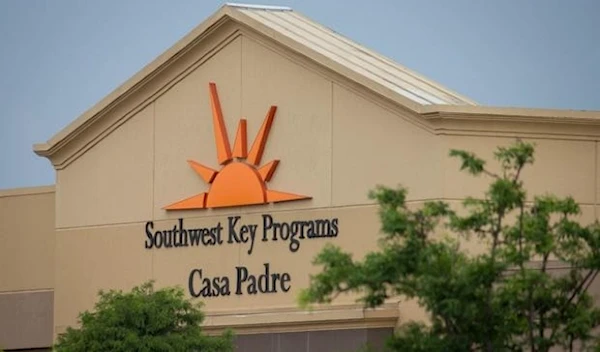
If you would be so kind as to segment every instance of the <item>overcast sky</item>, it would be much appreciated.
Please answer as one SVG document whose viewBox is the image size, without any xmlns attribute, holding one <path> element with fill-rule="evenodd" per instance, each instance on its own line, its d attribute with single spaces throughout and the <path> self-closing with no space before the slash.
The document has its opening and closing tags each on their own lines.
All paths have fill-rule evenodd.
<svg viewBox="0 0 600 352">
<path fill-rule="evenodd" d="M 594 0 L 341 0 L 334 1 L 318 0 L 276 1 L 260 0 L 260 4 L 285 5 L 418 72 L 484 105 L 499 106 L 600 110 L 600 1 Z M 0 0 L 0 188 L 54 184 L 54 172 L 48 160 L 34 155 L 31 144 L 44 142 L 134 74 L 220 7 L 224 2 L 209 0 Z"/>
</svg>

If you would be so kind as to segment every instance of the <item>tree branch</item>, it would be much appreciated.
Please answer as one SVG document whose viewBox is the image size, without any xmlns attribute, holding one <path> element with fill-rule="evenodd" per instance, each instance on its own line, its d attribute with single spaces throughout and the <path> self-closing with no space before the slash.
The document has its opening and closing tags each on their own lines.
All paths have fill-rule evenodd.
<svg viewBox="0 0 600 352">
<path fill-rule="evenodd" d="M 494 178 L 499 179 L 500 179 L 500 176 L 485 169 L 481 170 L 487 175 Z"/>
<path fill-rule="evenodd" d="M 593 282 L 598 274 L 600 270 L 597 269 L 592 271 L 594 271 L 594 273 L 591 278 L 586 284 L 582 292 L 588 292 L 586 291 L 590 288 L 589 287 Z"/>
<path fill-rule="evenodd" d="M 590 270 L 585 277 L 578 285 L 572 293 L 567 302 L 567 304 L 570 304 L 575 297 L 579 294 L 581 290 L 587 282 L 588 281 L 590 277 L 594 276 L 594 279 L 597 274 L 599 270 Z M 589 287 L 589 283 L 588 286 L 586 287 Z"/>
<path fill-rule="evenodd" d="M 514 178 L 513 179 L 513 184 L 516 184 L 520 176 L 521 170 L 523 169 L 524 165 L 525 164 L 520 164 L 518 167 L 517 171 Z"/>
</svg>

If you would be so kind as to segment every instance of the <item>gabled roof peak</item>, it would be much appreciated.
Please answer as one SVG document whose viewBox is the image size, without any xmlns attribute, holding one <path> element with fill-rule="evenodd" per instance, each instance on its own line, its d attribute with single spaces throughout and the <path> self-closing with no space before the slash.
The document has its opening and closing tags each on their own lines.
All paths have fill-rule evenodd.
<svg viewBox="0 0 600 352">
<path fill-rule="evenodd" d="M 518 113 L 507 109 L 491 110 L 479 107 L 474 101 L 416 73 L 388 58 L 364 47 L 329 28 L 313 21 L 288 7 L 230 3 L 226 3 L 216 12 L 168 50 L 45 143 L 34 145 L 34 150 L 38 155 L 48 157 L 57 169 L 65 167 L 124 121 L 127 117 L 112 115 L 109 112 L 154 79 L 156 74 L 179 59 L 207 35 L 219 30 L 221 24 L 229 20 L 248 27 L 272 41 L 333 72 L 386 99 L 396 106 L 400 106 L 420 117 L 419 123 L 423 123 L 434 132 L 433 125 L 436 121 L 468 116 L 471 122 L 475 117 L 495 121 L 501 116 L 505 118 Z M 535 121 L 550 121 L 556 116 L 566 117 L 560 121 L 567 123 L 600 124 L 597 113 L 572 113 L 564 111 L 541 111 Z M 527 117 L 533 117 L 532 112 L 526 112 Z"/>
<path fill-rule="evenodd" d="M 230 7 L 248 9 L 258 10 L 279 11 L 293 11 L 292 8 L 283 6 L 263 5 L 254 4 L 234 3 L 226 3 L 225 6 Z"/>
<path fill-rule="evenodd" d="M 334 31 L 305 17 L 288 7 L 232 3 L 226 3 L 216 12 L 168 50 L 61 131 L 52 137 L 48 142 L 34 145 L 34 151 L 39 155 L 51 158 L 67 145 L 79 139 L 82 143 L 75 150 L 92 146 L 94 140 L 101 140 L 103 131 L 92 131 L 91 126 L 98 125 L 97 122 L 106 118 L 105 114 L 123 99 L 136 91 L 164 67 L 177 60 L 181 54 L 198 43 L 197 39 L 212 31 L 216 24 L 228 19 L 251 28 L 280 44 L 329 69 L 417 113 L 426 105 L 476 105 L 473 101 L 421 76 L 394 62 L 340 35 Z M 55 167 L 67 165 L 72 155 L 68 153 L 52 161 Z"/>
</svg>

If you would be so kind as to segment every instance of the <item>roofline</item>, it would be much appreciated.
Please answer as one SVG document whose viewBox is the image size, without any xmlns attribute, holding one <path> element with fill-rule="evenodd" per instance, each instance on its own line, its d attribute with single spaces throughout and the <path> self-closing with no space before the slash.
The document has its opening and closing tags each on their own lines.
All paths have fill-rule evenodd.
<svg viewBox="0 0 600 352">
<path fill-rule="evenodd" d="M 224 7 L 225 6 L 240 8 L 251 9 L 258 9 L 274 11 L 292 11 L 292 8 L 284 6 L 262 5 L 253 4 L 235 3 L 225 3 Z"/>
<path fill-rule="evenodd" d="M 472 99 L 429 78 L 409 68 L 378 52 L 372 50 L 339 32 L 321 23 L 314 21 L 300 13 L 295 12 L 296 16 L 302 17 L 316 25 L 334 33 L 345 41 L 349 42 L 354 46 L 355 46 L 362 51 L 366 51 L 375 56 L 379 59 L 388 63 L 393 66 L 399 66 L 405 73 L 410 74 L 413 78 L 439 90 L 452 97 L 472 105 L 478 105 L 478 103 Z M 427 104 L 431 106 L 436 104 Z"/>
<path fill-rule="evenodd" d="M 20 196 L 31 195 L 51 193 L 55 192 L 55 185 L 47 185 L 45 186 L 23 187 L 18 188 L 6 189 L 0 189 L 0 198 L 9 197 Z"/>
<path fill-rule="evenodd" d="M 597 124 L 600 120 L 600 111 L 578 111 L 566 110 L 502 108 L 462 105 L 422 105 L 407 98 L 357 73 L 338 64 L 305 46 L 272 30 L 236 9 L 251 6 L 255 8 L 268 8 L 264 6 L 237 4 L 225 4 L 176 43 L 93 106 L 44 143 L 34 144 L 33 149 L 36 154 L 40 156 L 49 157 L 89 127 L 103 111 L 118 104 L 136 91 L 180 56 L 210 33 L 222 23 L 229 19 L 250 27 L 260 33 L 294 50 L 333 71 L 365 87 L 373 92 L 402 106 L 412 112 L 423 116 L 426 120 L 447 119 L 459 116 L 468 116 L 472 119 L 481 119 L 488 120 L 498 118 L 524 117 L 529 121 L 537 120 L 541 122 L 560 119 L 563 123 L 580 123 Z M 287 11 L 288 8 L 276 7 L 275 8 Z M 439 86 L 438 84 L 427 79 L 429 83 Z M 452 91 L 456 96 L 463 96 Z"/>
<path fill-rule="evenodd" d="M 540 122 L 551 122 L 581 124 L 600 125 L 600 111 L 588 110 L 537 109 L 533 108 L 495 107 L 485 106 L 429 105 L 431 106 L 424 106 L 421 110 L 421 114 L 426 120 L 439 119 L 450 119 L 467 117 L 474 120 L 509 120 L 514 122 L 521 120 Z"/>
<path fill-rule="evenodd" d="M 111 105 L 116 104 L 123 98 L 132 93 L 146 81 L 147 81 L 164 66 L 165 66 L 177 57 L 179 53 L 183 51 L 207 34 L 211 28 L 227 17 L 231 17 L 231 7 L 225 4 L 219 8 L 219 10 L 209 17 L 172 46 L 115 89 L 101 100 L 57 133 L 46 142 L 34 144 L 33 149 L 36 154 L 40 156 L 49 156 L 64 143 L 66 138 L 79 130 L 83 130 L 91 121 L 98 114 Z"/>
</svg>

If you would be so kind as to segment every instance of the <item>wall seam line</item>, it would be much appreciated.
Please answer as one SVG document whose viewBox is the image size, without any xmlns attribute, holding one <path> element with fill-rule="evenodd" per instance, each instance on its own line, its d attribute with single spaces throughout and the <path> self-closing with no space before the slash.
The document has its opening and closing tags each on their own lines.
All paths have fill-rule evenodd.
<svg viewBox="0 0 600 352">
<path fill-rule="evenodd" d="M 152 158 L 153 162 L 152 177 L 152 186 L 151 195 L 152 193 L 151 200 L 152 204 L 151 205 L 151 217 L 154 221 L 155 213 L 154 215 L 155 208 L 154 210 L 155 204 L 155 195 L 156 181 L 155 177 L 156 171 L 156 99 L 152 104 L 153 133 L 152 144 L 152 154 L 153 152 Z M 152 251 L 150 261 L 151 259 L 151 279 L 155 279 L 154 271 L 154 267 L 155 251 Z"/>
<path fill-rule="evenodd" d="M 239 38 L 240 38 L 240 44 L 239 48 L 240 52 L 239 56 L 240 58 L 240 76 L 239 80 L 240 88 L 239 86 L 240 92 L 240 109 L 238 118 L 247 118 L 243 106 L 243 92 L 244 88 L 243 83 L 243 60 L 244 40 L 244 36 L 242 33 Z M 237 264 L 238 266 L 242 264 L 242 256 L 241 252 L 242 248 L 240 245 L 237 252 Z M 237 299 L 236 300 L 238 304 L 240 299 L 236 294 Z"/>
<path fill-rule="evenodd" d="M 274 215 L 286 214 L 292 212 L 308 212 L 347 209 L 363 208 L 368 207 L 378 207 L 374 201 L 369 203 L 359 203 L 346 205 L 324 206 L 307 208 L 276 210 L 271 208 L 245 213 L 227 213 L 216 215 L 215 214 L 198 216 L 189 216 L 181 215 L 177 217 L 155 220 L 155 222 L 177 221 L 179 217 L 183 217 L 185 220 L 198 221 L 205 219 L 224 218 L 234 215 L 247 216 L 260 215 L 266 213 Z M 136 221 L 123 222 L 108 224 L 97 224 L 81 226 L 63 227 L 57 227 L 55 230 L 59 232 L 88 229 L 105 228 L 109 228 L 119 226 L 124 226 L 141 225 L 145 224 L 148 220 L 138 220 Z M 465 198 L 442 197 L 437 198 L 423 198 L 407 200 L 407 204 L 415 204 L 430 201 L 462 202 Z M 594 203 L 579 202 L 579 205 L 586 206 L 595 206 Z M 525 203 L 529 205 L 533 204 L 533 201 L 529 200 Z"/>
<path fill-rule="evenodd" d="M 333 80 L 330 80 L 331 89 L 330 94 L 330 126 L 331 130 L 330 135 L 330 198 L 329 205 L 332 206 L 334 205 L 333 192 L 334 163 L 334 139 L 333 141 L 334 135 L 334 84 Z"/>
</svg>

